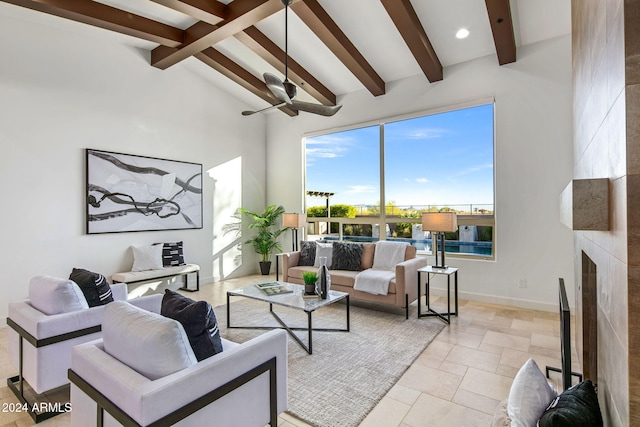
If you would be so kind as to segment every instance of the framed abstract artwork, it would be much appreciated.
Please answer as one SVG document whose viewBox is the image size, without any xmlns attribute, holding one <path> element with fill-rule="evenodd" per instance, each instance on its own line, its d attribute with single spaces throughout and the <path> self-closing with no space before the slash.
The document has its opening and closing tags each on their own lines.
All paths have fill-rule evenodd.
<svg viewBox="0 0 640 427">
<path fill-rule="evenodd" d="M 112 233 L 160 230 L 199 229 L 203 227 L 202 216 L 202 164 L 192 163 L 103 151 L 90 149 L 86 149 L 86 218 L 87 234 Z"/>
</svg>

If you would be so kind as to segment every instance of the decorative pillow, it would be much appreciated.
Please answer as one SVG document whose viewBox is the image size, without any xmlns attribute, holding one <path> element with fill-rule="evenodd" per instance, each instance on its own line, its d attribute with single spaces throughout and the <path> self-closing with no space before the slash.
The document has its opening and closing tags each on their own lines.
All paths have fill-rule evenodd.
<svg viewBox="0 0 640 427">
<path fill-rule="evenodd" d="M 389 241 L 376 241 L 375 250 L 372 269 L 389 270 L 395 270 L 396 265 L 404 261 L 406 249 L 409 244 L 405 242 Z"/>
<path fill-rule="evenodd" d="M 313 241 L 301 241 L 300 252 L 300 256 L 298 264 L 300 266 L 313 266 L 315 261 L 316 247 L 316 243 Z"/>
<path fill-rule="evenodd" d="M 534 360 L 531 357 L 520 369 L 513 381 L 509 394 L 507 406 L 508 415 L 512 422 L 512 427 L 523 427 L 534 426 L 549 404 L 556 396 L 555 390 L 552 388 Z"/>
<path fill-rule="evenodd" d="M 105 352 L 149 379 L 154 380 L 161 378 L 196 364 L 197 360 L 192 350 L 187 337 L 181 324 L 177 321 L 142 309 L 124 301 L 116 301 L 105 306 L 102 328 L 102 335 Z"/>
<path fill-rule="evenodd" d="M 71 280 L 67 280 L 48 276 L 36 276 L 31 279 L 29 286 L 29 296 L 31 305 L 39 311 L 48 315 L 52 315 L 76 311 L 89 308 L 89 306 L 79 286 Z"/>
<path fill-rule="evenodd" d="M 168 267 L 181 266 L 185 265 L 184 257 L 183 252 L 183 243 L 181 240 L 180 242 L 168 243 L 163 243 L 162 255 L 162 259 L 163 267 Z"/>
<path fill-rule="evenodd" d="M 327 258 L 326 264 L 328 269 L 332 269 L 332 259 L 333 243 L 324 243 L 316 242 L 315 258 L 313 266 L 319 268 L 321 264 L 320 258 L 325 257 Z"/>
<path fill-rule="evenodd" d="M 361 265 L 361 270 L 365 270 L 371 268 L 372 268 L 373 264 L 375 248 L 375 243 L 363 243 L 363 251 Z"/>
<path fill-rule="evenodd" d="M 360 271 L 361 259 L 363 251 L 363 245 L 358 243 L 338 242 L 334 242 L 333 247 L 331 268 L 337 270 Z"/>
<path fill-rule="evenodd" d="M 543 414 L 538 423 L 539 427 L 565 427 L 582 426 L 586 427 L 593 426 L 603 427 L 603 420 L 598 401 L 595 389 L 591 380 L 586 380 L 566 390 L 554 399 Z"/>
<path fill-rule="evenodd" d="M 106 304 L 114 301 L 111 289 L 105 277 L 101 274 L 82 269 L 73 268 L 72 272 L 69 278 L 79 286 L 85 297 L 89 307 L 92 307 Z"/>
<path fill-rule="evenodd" d="M 166 289 L 162 300 L 161 311 L 162 315 L 178 321 L 182 324 L 189 340 L 192 349 L 198 362 L 223 351 L 219 330 L 214 311 L 209 303 L 205 301 L 195 301 L 176 292 Z"/>
<path fill-rule="evenodd" d="M 148 246 L 132 246 L 134 260 L 133 264 L 132 271 L 140 271 L 160 269 L 164 268 L 162 258 L 163 245 L 152 245 Z"/>
</svg>

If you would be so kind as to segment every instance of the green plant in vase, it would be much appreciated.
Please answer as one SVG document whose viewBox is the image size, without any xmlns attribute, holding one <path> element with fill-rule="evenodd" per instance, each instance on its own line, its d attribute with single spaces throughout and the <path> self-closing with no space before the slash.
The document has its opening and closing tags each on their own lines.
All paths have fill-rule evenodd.
<svg viewBox="0 0 640 427">
<path fill-rule="evenodd" d="M 282 206 L 270 205 L 261 213 L 254 212 L 243 208 L 238 209 L 240 213 L 246 215 L 251 221 L 248 226 L 248 229 L 257 230 L 257 234 L 253 238 L 244 242 L 252 245 L 255 252 L 261 256 L 260 266 L 262 274 L 269 274 L 271 262 L 270 257 L 275 250 L 282 251 L 278 241 L 279 236 L 289 228 L 281 228 L 281 215 L 286 211 Z"/>
<path fill-rule="evenodd" d="M 304 272 L 302 275 L 303 280 L 305 284 L 305 294 L 309 295 L 314 294 L 315 294 L 315 290 L 317 279 L 318 281 L 318 276 L 316 272 Z"/>
</svg>

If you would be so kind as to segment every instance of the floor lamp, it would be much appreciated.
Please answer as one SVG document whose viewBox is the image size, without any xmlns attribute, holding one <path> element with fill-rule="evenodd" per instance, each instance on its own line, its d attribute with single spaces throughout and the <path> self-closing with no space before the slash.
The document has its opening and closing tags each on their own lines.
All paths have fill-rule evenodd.
<svg viewBox="0 0 640 427">
<path fill-rule="evenodd" d="M 422 215 L 422 231 L 429 231 L 436 234 L 437 238 L 434 251 L 435 257 L 435 263 L 434 268 L 447 268 L 445 261 L 445 232 L 455 232 L 457 229 L 457 214 L 454 212 L 424 212 Z M 439 250 L 438 247 L 441 247 L 441 258 L 439 262 L 438 254 Z"/>
<path fill-rule="evenodd" d="M 306 224 L 306 214 L 290 213 L 283 213 L 283 226 L 292 229 L 292 250 L 297 252 L 298 248 L 298 228 L 303 228 Z"/>
</svg>

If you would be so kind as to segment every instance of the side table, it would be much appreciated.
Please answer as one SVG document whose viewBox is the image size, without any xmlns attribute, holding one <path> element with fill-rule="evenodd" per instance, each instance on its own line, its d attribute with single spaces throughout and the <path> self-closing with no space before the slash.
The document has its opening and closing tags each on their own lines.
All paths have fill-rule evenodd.
<svg viewBox="0 0 640 427">
<path fill-rule="evenodd" d="M 275 273 L 276 277 L 276 281 L 279 281 L 279 258 L 286 254 L 284 253 L 278 253 L 274 254 L 276 261 L 275 267 L 276 269 Z"/>
<path fill-rule="evenodd" d="M 426 266 L 417 270 L 418 280 L 418 318 L 425 317 L 438 317 L 449 325 L 451 315 L 458 316 L 458 268 L 451 267 L 443 268 L 436 268 L 432 266 Z M 430 274 L 439 274 L 447 276 L 447 312 L 441 313 L 430 308 L 429 300 L 430 288 Z M 426 305 L 427 313 L 421 313 L 421 305 L 420 301 L 421 289 L 421 274 L 426 272 L 427 276 L 425 287 Z M 450 290 L 451 283 L 450 279 L 453 274 L 454 278 L 454 301 L 455 311 L 451 313 L 451 288 Z"/>
</svg>

